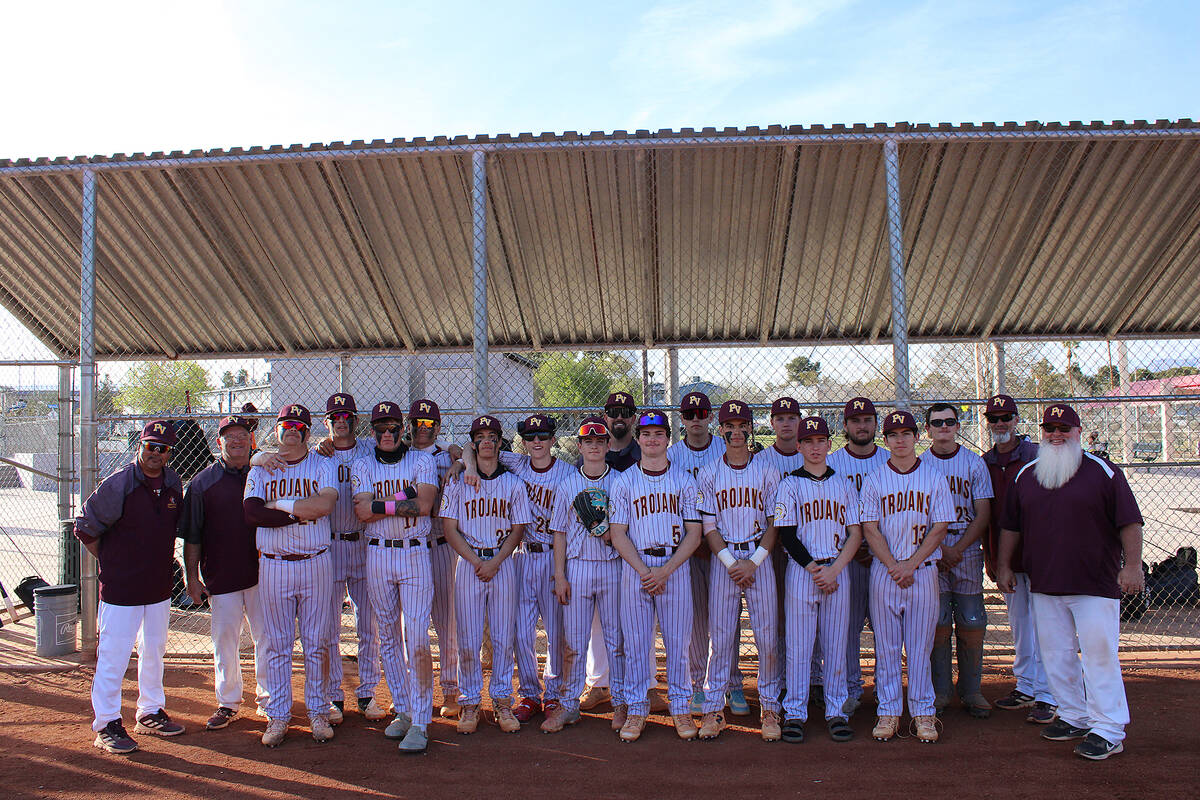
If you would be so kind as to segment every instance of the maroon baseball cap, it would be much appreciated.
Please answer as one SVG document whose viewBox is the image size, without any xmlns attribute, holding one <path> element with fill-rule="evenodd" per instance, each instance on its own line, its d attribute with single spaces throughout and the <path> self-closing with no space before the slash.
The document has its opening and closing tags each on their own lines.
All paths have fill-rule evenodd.
<svg viewBox="0 0 1200 800">
<path fill-rule="evenodd" d="M 752 422 L 753 418 L 753 412 L 749 405 L 739 400 L 728 400 L 720 406 L 718 413 L 718 422 L 723 423 L 734 420 L 740 420 Z"/>
<path fill-rule="evenodd" d="M 547 433 L 554 434 L 557 428 L 556 423 L 553 418 L 540 414 L 534 414 L 525 419 L 519 426 L 519 434 Z"/>
<path fill-rule="evenodd" d="M 706 394 L 702 392 L 688 392 L 681 400 L 679 408 L 680 411 L 697 410 L 704 410 L 711 411 L 712 408 L 710 400 Z"/>
<path fill-rule="evenodd" d="M 1018 414 L 1017 404 L 1011 396 L 1004 394 L 998 394 L 989 398 L 984 411 L 985 415 L 990 414 Z"/>
<path fill-rule="evenodd" d="M 228 428 L 235 427 L 243 427 L 248 433 L 253 431 L 252 425 L 255 421 L 246 417 L 234 415 L 230 415 L 222 418 L 219 422 L 218 435 L 223 435 Z"/>
<path fill-rule="evenodd" d="M 492 416 L 484 415 L 473 420 L 470 429 L 470 434 L 473 438 L 476 433 L 489 430 L 495 432 L 498 436 L 502 436 L 502 427 L 498 419 Z"/>
<path fill-rule="evenodd" d="M 893 431 L 905 429 L 910 429 L 916 434 L 919 430 L 917 424 L 912 414 L 908 411 L 897 409 L 887 414 L 884 420 L 883 431 L 885 435 Z"/>
<path fill-rule="evenodd" d="M 878 417 L 877 411 L 873 403 L 870 399 L 861 396 L 852 398 L 844 405 L 843 415 L 843 419 L 847 420 L 855 416 L 864 415 L 870 415 Z"/>
<path fill-rule="evenodd" d="M 636 410 L 636 406 L 632 395 L 626 392 L 618 391 L 610 394 L 606 400 L 604 407 L 605 409 L 613 407 L 624 407 L 632 410 Z"/>
<path fill-rule="evenodd" d="M 282 407 L 277 416 L 277 421 L 284 421 L 289 420 L 301 422 L 311 428 L 311 415 L 309 411 L 305 406 L 298 404 L 293 404 Z"/>
<path fill-rule="evenodd" d="M 141 436 L 141 441 L 154 443 L 172 447 L 176 444 L 177 438 L 174 424 L 168 420 L 154 420 L 147 423 L 144 427 Z"/>
<path fill-rule="evenodd" d="M 821 436 L 828 438 L 831 436 L 827 422 L 822 417 L 816 416 L 810 416 L 801 420 L 799 430 L 798 439 L 802 440 L 806 438 Z"/>
<path fill-rule="evenodd" d="M 335 393 L 328 398 L 326 404 L 326 415 L 341 412 L 348 412 L 352 414 L 357 414 L 357 409 L 353 396 L 347 393 Z"/>
<path fill-rule="evenodd" d="M 379 421 L 389 419 L 403 423 L 403 416 L 402 407 L 398 404 L 392 401 L 382 401 L 373 407 L 371 415 L 371 421 L 372 425 Z"/>
<path fill-rule="evenodd" d="M 411 405 L 409 413 L 410 419 L 426 419 L 440 424 L 441 420 L 440 409 L 437 403 L 431 400 L 422 398 L 414 401 Z"/>
<path fill-rule="evenodd" d="M 252 403 L 248 402 L 242 405 L 241 411 L 243 415 L 258 414 L 258 408 Z M 255 417 L 246 416 L 249 428 L 252 433 L 257 428 L 259 420 Z"/>
<path fill-rule="evenodd" d="M 1054 404 L 1047 407 L 1044 412 L 1041 425 L 1067 425 L 1071 427 L 1082 427 L 1081 422 L 1076 412 L 1070 405 L 1064 404 Z"/>
<path fill-rule="evenodd" d="M 772 417 L 782 414 L 794 414 L 798 416 L 800 411 L 800 407 L 798 401 L 794 398 L 786 396 L 777 399 L 771 404 L 770 415 Z"/>
</svg>

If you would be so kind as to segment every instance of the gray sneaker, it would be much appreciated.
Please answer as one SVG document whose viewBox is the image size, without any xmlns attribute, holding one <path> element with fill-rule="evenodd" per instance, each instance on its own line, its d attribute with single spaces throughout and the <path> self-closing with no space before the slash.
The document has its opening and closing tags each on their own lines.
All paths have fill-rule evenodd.
<svg viewBox="0 0 1200 800">
<path fill-rule="evenodd" d="M 411 718 L 407 713 L 398 712 L 394 718 L 386 727 L 384 732 L 385 738 L 396 740 L 405 739 L 412 725 Z"/>
<path fill-rule="evenodd" d="M 428 737 L 426 731 L 423 726 L 411 725 L 408 729 L 406 734 L 399 745 L 400 752 L 406 754 L 419 754 L 425 752 L 428 744 Z"/>
</svg>

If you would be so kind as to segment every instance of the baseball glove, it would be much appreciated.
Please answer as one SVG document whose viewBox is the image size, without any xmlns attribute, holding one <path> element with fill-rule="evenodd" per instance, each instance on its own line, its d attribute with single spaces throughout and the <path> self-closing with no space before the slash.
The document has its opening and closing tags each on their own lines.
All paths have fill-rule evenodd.
<svg viewBox="0 0 1200 800">
<path fill-rule="evenodd" d="M 582 491 L 573 499 L 573 506 L 581 523 L 591 536 L 602 536 L 608 529 L 608 510 L 609 500 L 605 489 L 595 488 Z"/>
</svg>

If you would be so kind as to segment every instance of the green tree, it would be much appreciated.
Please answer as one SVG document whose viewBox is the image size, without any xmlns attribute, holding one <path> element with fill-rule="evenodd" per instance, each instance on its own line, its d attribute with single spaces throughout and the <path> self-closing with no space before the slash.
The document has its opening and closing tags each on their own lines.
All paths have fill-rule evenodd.
<svg viewBox="0 0 1200 800">
<path fill-rule="evenodd" d="M 97 412 L 102 415 L 120 412 L 121 408 L 119 401 L 119 395 L 118 388 L 109 375 L 104 375 L 98 384 L 95 404 Z"/>
<path fill-rule="evenodd" d="M 127 373 L 117 400 L 120 406 L 127 410 L 145 414 L 182 412 L 187 405 L 189 392 L 192 397 L 211 388 L 206 371 L 198 363 L 190 361 L 157 361 L 139 363 Z"/>
<path fill-rule="evenodd" d="M 640 402 L 642 391 L 641 377 L 635 374 L 633 364 L 620 355 L 600 352 L 585 352 L 580 354 L 564 353 L 544 353 L 534 374 L 535 402 L 544 407 L 569 407 L 600 408 L 611 392 L 622 390 L 632 394 Z"/>
<path fill-rule="evenodd" d="M 821 369 L 821 363 L 811 360 L 808 356 L 800 355 L 788 362 L 785 367 L 788 380 L 790 384 L 809 385 L 814 385 L 818 383 Z"/>
</svg>

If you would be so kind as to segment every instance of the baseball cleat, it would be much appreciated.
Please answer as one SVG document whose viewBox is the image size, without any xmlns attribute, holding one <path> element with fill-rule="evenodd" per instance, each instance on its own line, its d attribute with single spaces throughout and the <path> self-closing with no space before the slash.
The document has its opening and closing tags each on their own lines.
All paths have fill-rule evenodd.
<svg viewBox="0 0 1200 800">
<path fill-rule="evenodd" d="M 267 726 L 262 736 L 261 741 L 264 746 L 270 747 L 274 748 L 281 744 L 285 738 L 288 726 L 288 719 L 269 719 Z"/>
<path fill-rule="evenodd" d="M 1060 718 L 1048 724 L 1044 730 L 1040 734 L 1042 738 L 1053 741 L 1067 741 L 1077 739 L 1083 739 L 1090 734 L 1090 729 L 1071 725 Z"/>
<path fill-rule="evenodd" d="M 456 729 L 459 734 L 468 735 L 474 733 L 477 729 L 479 722 L 479 704 L 463 704 L 461 708 L 457 724 Z"/>
<path fill-rule="evenodd" d="M 556 733 L 561 731 L 567 726 L 575 724 L 580 721 L 581 717 L 579 710 L 570 710 L 556 702 L 553 708 L 547 711 L 546 716 L 540 727 L 544 733 Z"/>
<path fill-rule="evenodd" d="M 207 730 L 218 730 L 227 727 L 235 716 L 237 712 L 233 709 L 225 706 L 220 706 L 207 721 L 205 726 Z"/>
<path fill-rule="evenodd" d="M 939 722 L 934 715 L 919 715 L 912 718 L 912 724 L 915 730 L 915 734 L 918 741 L 925 743 L 933 743 L 937 742 L 939 737 L 938 726 Z"/>
<path fill-rule="evenodd" d="M 512 707 L 510 698 L 501 699 L 493 699 L 493 710 L 496 721 L 502 732 L 509 733 L 515 733 L 520 731 L 521 727 L 521 723 L 515 715 Z"/>
<path fill-rule="evenodd" d="M 534 715 L 542 711 L 542 706 L 537 700 L 529 698 L 523 698 L 520 702 L 514 706 L 509 707 L 510 713 L 521 723 L 526 723 L 530 721 Z"/>
<path fill-rule="evenodd" d="M 698 729 L 695 722 L 690 714 L 678 714 L 671 717 L 678 736 L 685 741 L 695 739 L 698 734 Z"/>
<path fill-rule="evenodd" d="M 620 732 L 626 721 L 628 714 L 628 707 L 622 703 L 614 707 L 611 724 L 612 730 Z"/>
<path fill-rule="evenodd" d="M 625 742 L 634 742 L 639 738 L 643 731 L 646 721 L 646 716 L 638 714 L 629 714 L 619 733 L 620 739 Z"/>
<path fill-rule="evenodd" d="M 334 731 L 326 715 L 316 715 L 311 720 L 311 731 L 313 739 L 319 743 L 323 743 L 330 740 L 334 737 Z"/>
<path fill-rule="evenodd" d="M 744 693 L 743 688 L 738 688 L 727 694 L 727 701 L 731 714 L 738 716 L 746 716 L 750 714 L 750 707 Z"/>
<path fill-rule="evenodd" d="M 782 734 L 779 713 L 773 710 L 766 709 L 762 711 L 761 718 L 761 735 L 764 741 L 769 742 L 780 741 Z"/>
<path fill-rule="evenodd" d="M 1036 724 L 1040 724 L 1044 725 L 1053 722 L 1057 715 L 1057 710 L 1055 706 L 1049 703 L 1040 701 L 1036 701 L 1026 716 L 1026 722 Z"/>
<path fill-rule="evenodd" d="M 1095 733 L 1089 733 L 1083 741 L 1076 745 L 1073 752 L 1084 758 L 1095 761 L 1104 760 L 1110 756 L 1123 752 L 1123 742 L 1112 743 Z"/>
<path fill-rule="evenodd" d="M 126 732 L 120 719 L 111 720 L 102 730 L 97 732 L 93 745 L 112 754 L 128 754 L 138 750 L 138 745 Z"/>
<path fill-rule="evenodd" d="M 1014 689 L 1008 695 L 995 701 L 995 707 L 1005 710 L 1015 710 L 1024 708 L 1028 708 L 1034 705 L 1035 701 L 1034 697 Z"/>
<path fill-rule="evenodd" d="M 894 737 L 898 731 L 900 718 L 899 716 L 889 715 L 880 715 L 872 731 L 872 737 L 879 741 L 887 741 Z"/>
<path fill-rule="evenodd" d="M 446 698 L 440 708 L 440 715 L 444 718 L 451 718 L 457 716 L 460 712 L 461 708 L 457 700 L 453 698 Z"/>
<path fill-rule="evenodd" d="M 138 719 L 135 728 L 135 732 L 163 736 L 167 737 L 180 735 L 185 732 L 185 728 L 181 725 L 172 721 L 161 707 L 157 712 L 144 715 Z"/>
<path fill-rule="evenodd" d="M 378 705 L 374 697 L 358 698 L 357 703 L 359 711 L 366 719 L 373 720 L 378 720 L 383 719 L 386 715 L 382 708 Z"/>
<path fill-rule="evenodd" d="M 724 714 L 721 712 L 709 712 L 704 715 L 701 723 L 698 735 L 700 739 L 708 740 L 715 739 L 724 728 L 725 724 Z"/>
<path fill-rule="evenodd" d="M 410 716 L 406 713 L 401 712 L 396 714 L 392 721 L 387 725 L 384 731 L 384 736 L 389 739 L 398 740 L 405 738 L 412 724 Z"/>
<path fill-rule="evenodd" d="M 344 719 L 344 701 L 332 701 L 326 714 L 327 721 L 332 725 L 338 725 L 342 723 Z"/>
<path fill-rule="evenodd" d="M 424 726 L 412 725 L 408 730 L 404 738 L 398 746 L 400 752 L 406 754 L 420 754 L 426 751 L 428 743 L 428 737 Z"/>
<path fill-rule="evenodd" d="M 592 686 L 580 698 L 580 710 L 590 710 L 605 702 L 611 702 L 611 695 L 608 687 Z"/>
</svg>

